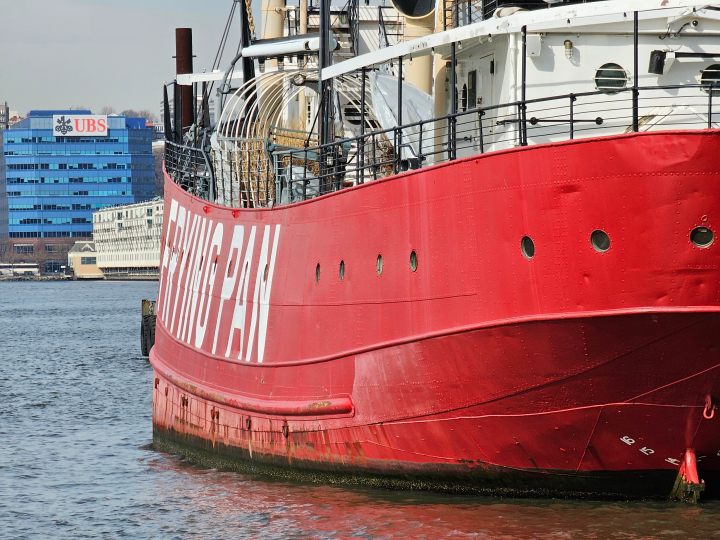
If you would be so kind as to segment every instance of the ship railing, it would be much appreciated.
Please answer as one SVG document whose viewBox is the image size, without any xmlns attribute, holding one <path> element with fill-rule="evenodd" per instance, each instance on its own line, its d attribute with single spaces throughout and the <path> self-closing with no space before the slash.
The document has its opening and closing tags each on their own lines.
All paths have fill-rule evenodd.
<svg viewBox="0 0 720 540">
<path fill-rule="evenodd" d="M 217 202 L 227 206 L 247 208 L 265 207 L 275 200 L 275 183 L 271 163 L 268 140 L 260 137 L 247 138 L 223 137 L 219 148 L 213 149 L 212 156 L 217 179 Z"/>
<path fill-rule="evenodd" d="M 352 52 L 356 55 L 360 54 L 359 50 L 360 36 L 360 21 L 359 0 L 349 0 L 348 13 L 348 23 L 350 32 Z"/>
<path fill-rule="evenodd" d="M 527 9 L 539 9 L 549 7 L 558 2 L 551 2 L 540 0 L 503 1 L 497 0 L 442 0 L 442 7 L 443 11 L 442 18 L 444 30 L 463 26 L 487 19 L 491 18 L 497 9 L 503 7 L 521 7 Z M 574 0 L 574 3 L 586 2 L 598 0 Z"/>
<path fill-rule="evenodd" d="M 572 93 L 484 107 L 469 108 L 433 119 L 406 124 L 391 129 L 371 131 L 365 134 L 310 148 L 276 150 L 272 152 L 276 178 L 276 204 L 296 202 L 409 170 L 504 149 L 544 143 L 635 132 L 665 130 L 710 129 L 720 126 L 720 83 L 709 84 L 673 85 L 607 89 L 600 91 Z"/>
<path fill-rule="evenodd" d="M 498 7 L 496 0 L 443 0 L 442 4 L 443 8 L 443 30 L 467 25 L 491 17 L 494 11 Z"/>
<path fill-rule="evenodd" d="M 404 20 L 397 11 L 390 6 L 381 5 L 377 6 L 378 14 L 378 41 L 381 47 L 388 47 L 396 44 L 400 42 L 404 31 Z"/>
<path fill-rule="evenodd" d="M 201 148 L 182 145 L 166 140 L 164 161 L 166 172 L 177 184 L 187 191 L 199 197 L 209 200 L 215 200 L 216 194 L 216 184 L 213 170 L 208 153 Z"/>
</svg>

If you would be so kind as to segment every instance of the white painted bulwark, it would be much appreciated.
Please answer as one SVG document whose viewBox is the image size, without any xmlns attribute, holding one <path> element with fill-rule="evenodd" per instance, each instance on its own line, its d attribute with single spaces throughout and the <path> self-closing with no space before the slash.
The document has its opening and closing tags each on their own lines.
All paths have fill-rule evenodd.
<svg viewBox="0 0 720 540">
<path fill-rule="evenodd" d="M 129 205 L 111 207 L 100 210 L 93 214 L 93 236 L 97 253 L 97 263 L 107 279 L 157 279 L 158 274 L 163 216 L 163 201 L 159 197 L 150 201 Z"/>
</svg>

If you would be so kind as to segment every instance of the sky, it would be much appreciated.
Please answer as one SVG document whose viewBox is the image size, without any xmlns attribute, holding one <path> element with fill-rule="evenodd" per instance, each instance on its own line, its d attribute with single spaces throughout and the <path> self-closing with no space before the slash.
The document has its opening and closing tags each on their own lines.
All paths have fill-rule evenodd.
<svg viewBox="0 0 720 540">
<path fill-rule="evenodd" d="M 104 106 L 112 106 L 118 111 L 127 109 L 148 110 L 159 116 L 163 83 L 174 79 L 174 28 L 179 27 L 192 27 L 195 58 L 194 71 L 210 70 L 233 0 L 0 0 L 0 102 L 7 101 L 10 109 L 24 113 L 32 109 L 48 109 L 84 106 L 98 111 Z M 232 58 L 238 41 L 236 30 L 226 49 L 224 67 Z M 234 25 L 237 30 L 240 21 L 236 15 Z"/>
</svg>

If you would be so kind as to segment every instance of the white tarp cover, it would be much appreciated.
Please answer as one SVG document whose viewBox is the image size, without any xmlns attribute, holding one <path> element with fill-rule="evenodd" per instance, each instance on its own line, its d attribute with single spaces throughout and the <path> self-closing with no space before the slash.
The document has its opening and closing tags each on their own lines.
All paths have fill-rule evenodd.
<svg viewBox="0 0 720 540">
<path fill-rule="evenodd" d="M 378 122 L 383 130 L 392 129 L 398 126 L 397 106 L 398 102 L 398 82 L 396 76 L 375 72 L 371 72 L 370 78 L 373 108 Z M 402 124 L 409 124 L 423 120 L 427 121 L 433 118 L 434 106 L 432 97 L 408 82 L 402 82 Z M 419 126 L 403 130 L 403 144 L 409 144 L 412 149 L 406 147 L 402 147 L 402 157 L 405 159 L 419 156 Z M 423 125 L 423 153 L 432 152 L 433 130 L 433 124 Z M 431 160 L 426 158 L 425 165 L 429 164 Z M 392 142 L 392 135 L 388 136 Z"/>
</svg>

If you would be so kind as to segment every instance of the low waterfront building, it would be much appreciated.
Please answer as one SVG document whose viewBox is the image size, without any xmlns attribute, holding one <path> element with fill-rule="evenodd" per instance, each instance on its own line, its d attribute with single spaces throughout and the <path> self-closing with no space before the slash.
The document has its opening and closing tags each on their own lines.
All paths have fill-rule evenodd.
<svg viewBox="0 0 720 540">
<path fill-rule="evenodd" d="M 95 247 L 95 243 L 90 241 L 77 241 L 68 252 L 68 266 L 76 279 L 102 279 L 104 276 L 97 263 L 97 253 Z"/>
<path fill-rule="evenodd" d="M 40 274 L 38 266 L 33 263 L 0 263 L 0 279 L 14 278 L 19 277 L 38 277 Z"/>
<path fill-rule="evenodd" d="M 144 119 L 119 116 L 92 115 L 90 110 L 36 110 L 4 132 L 3 151 L 6 163 L 6 185 L 3 190 L 7 197 L 8 209 L 8 250 L 3 259 L 9 262 L 33 262 L 39 264 L 42 273 L 58 273 L 66 263 L 68 251 L 78 239 L 90 240 L 92 235 L 92 212 L 105 207 L 150 200 L 155 194 L 154 166 L 151 146 L 152 130 L 146 127 Z"/>
<path fill-rule="evenodd" d="M 163 201 L 159 197 L 147 202 L 129 205 L 117 206 L 100 210 L 93 214 L 93 232 L 98 265 L 107 279 L 158 279 L 163 213 Z"/>
</svg>

